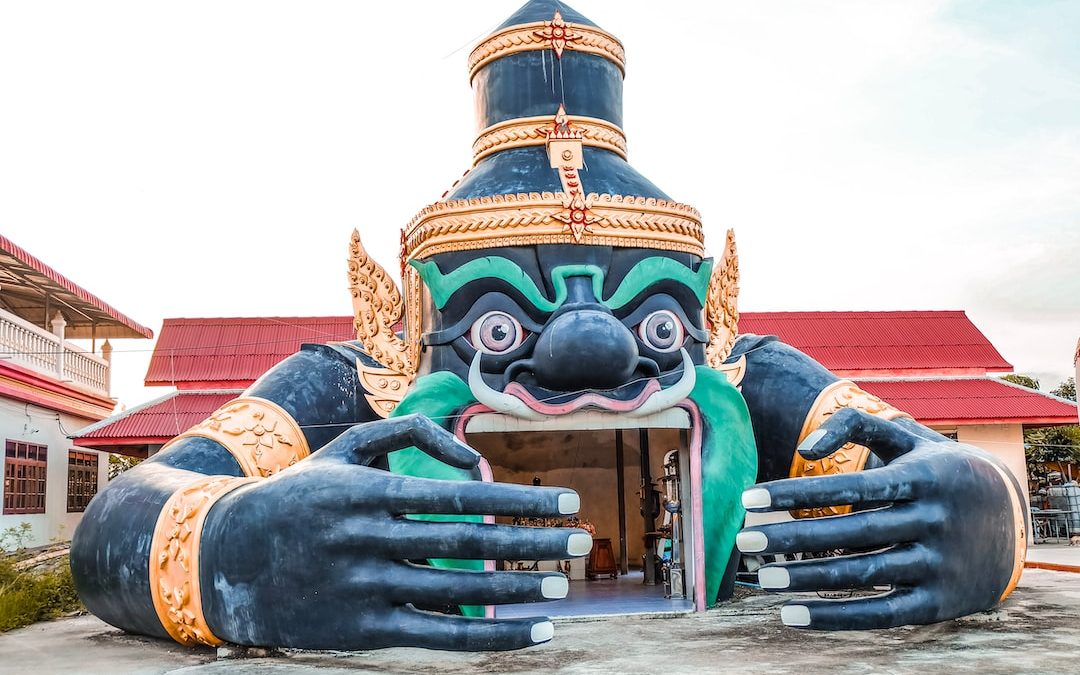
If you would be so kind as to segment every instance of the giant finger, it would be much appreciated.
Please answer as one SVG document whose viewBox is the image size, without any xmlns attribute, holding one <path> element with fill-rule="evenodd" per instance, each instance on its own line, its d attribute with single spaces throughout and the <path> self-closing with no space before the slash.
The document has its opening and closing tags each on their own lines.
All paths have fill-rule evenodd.
<svg viewBox="0 0 1080 675">
<path fill-rule="evenodd" d="M 370 465 L 379 458 L 392 452 L 414 446 L 437 460 L 458 468 L 468 470 L 477 466 L 481 455 L 460 441 L 455 436 L 426 417 L 415 414 L 356 425 L 350 428 L 312 456 L 313 460 L 335 460 L 366 466 Z"/>
<path fill-rule="evenodd" d="M 927 578 L 931 571 L 930 552 L 921 544 L 899 546 L 882 552 L 771 564 L 761 567 L 758 572 L 759 583 L 762 589 L 773 591 L 811 591 L 857 589 L 883 585 L 913 585 Z"/>
<path fill-rule="evenodd" d="M 375 531 L 362 522 L 355 524 L 343 524 L 327 535 L 330 547 L 349 550 L 359 548 L 384 558 L 399 560 L 442 558 L 469 560 L 553 560 L 579 557 L 589 554 L 592 544 L 592 537 L 585 530 L 566 528 L 534 528 L 495 524 L 456 522 L 433 522 L 398 519 Z"/>
<path fill-rule="evenodd" d="M 395 613 L 395 627 L 399 632 L 401 645 L 432 649 L 458 651 L 497 651 L 518 649 L 549 641 L 554 633 L 553 623 L 543 617 L 518 619 L 488 619 L 468 618 L 421 611 L 407 606 Z"/>
<path fill-rule="evenodd" d="M 922 624 L 936 622 L 948 617 L 939 616 L 939 612 L 928 591 L 920 588 L 903 588 L 883 595 L 846 600 L 798 600 L 787 603 L 781 609 L 781 619 L 784 624 L 791 627 L 819 630 L 863 630 L 887 628 L 910 624 Z"/>
<path fill-rule="evenodd" d="M 776 523 L 746 528 L 736 535 L 736 545 L 742 553 L 769 554 L 830 551 L 835 549 L 876 548 L 916 541 L 933 523 L 928 520 L 928 508 L 917 509 L 909 505 L 905 505 L 838 516 Z"/>
<path fill-rule="evenodd" d="M 853 408 L 842 408 L 832 415 L 816 430 L 808 435 L 796 449 L 807 460 L 818 460 L 830 455 L 849 443 L 866 446 L 887 464 L 913 449 L 921 439 L 901 426 L 890 421 Z"/>
<path fill-rule="evenodd" d="M 785 479 L 755 485 L 744 492 L 742 498 L 743 507 L 751 511 L 768 511 L 791 510 L 852 504 L 860 505 L 910 501 L 916 499 L 925 484 L 933 479 L 926 467 L 909 464 L 900 464 L 863 471 L 831 475 Z"/>
<path fill-rule="evenodd" d="M 568 583 L 565 575 L 555 572 L 485 572 L 434 568 L 400 562 L 401 574 L 394 574 L 394 583 L 389 592 L 392 601 L 401 605 L 409 604 L 429 606 L 460 605 L 493 605 L 541 602 L 565 598 L 568 592 Z"/>
<path fill-rule="evenodd" d="M 580 499 L 576 492 L 565 488 L 528 486 L 497 483 L 451 481 L 417 478 L 402 478 L 387 499 L 387 508 L 397 515 L 414 514 L 496 515 L 519 517 L 553 517 L 576 514 L 580 507 Z"/>
</svg>

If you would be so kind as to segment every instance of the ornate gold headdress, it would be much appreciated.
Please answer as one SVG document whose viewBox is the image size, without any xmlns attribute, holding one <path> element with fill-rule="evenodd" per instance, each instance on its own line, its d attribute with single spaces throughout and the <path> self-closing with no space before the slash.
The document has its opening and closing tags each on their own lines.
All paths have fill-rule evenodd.
<svg viewBox="0 0 1080 675">
<path fill-rule="evenodd" d="M 625 162 L 626 138 L 617 121 L 622 97 L 615 97 L 612 108 L 594 108 L 590 114 L 607 114 L 608 119 L 569 114 L 561 103 L 552 116 L 531 116 L 535 107 L 521 106 L 521 115 L 508 119 L 488 118 L 474 143 L 474 165 L 497 166 L 483 161 L 496 153 L 545 145 L 548 162 L 559 178 L 561 190 L 488 195 L 439 201 L 422 209 L 403 229 L 400 256 L 405 294 L 399 291 L 384 269 L 368 256 L 354 231 L 350 254 L 350 278 L 358 339 L 367 355 L 383 367 L 369 367 L 363 359 L 357 361 L 370 403 L 382 414 L 389 414 L 417 373 L 420 358 L 421 284 L 418 273 L 407 263 L 443 253 L 501 247 L 567 244 L 659 249 L 705 256 L 701 216 L 692 206 L 654 197 L 588 192 L 585 177 L 585 147 L 600 149 Z M 535 51 L 550 50 L 551 64 L 575 52 L 609 61 L 599 76 L 620 86 L 626 63 L 622 44 L 615 38 L 592 24 L 566 22 L 558 8 L 550 20 L 510 25 L 485 38 L 469 56 L 470 82 L 486 69 L 497 69 L 496 61 L 535 58 Z M 738 264 L 733 234 L 729 232 L 723 257 L 714 269 L 705 309 L 711 335 L 707 350 L 707 363 L 718 368 L 730 352 L 737 332 Z M 514 86 L 512 78 L 479 76 L 477 88 Z M 629 191 L 639 189 L 632 179 L 624 183 Z M 535 184 L 548 188 L 548 178 Z M 544 161 L 533 152 L 530 161 Z"/>
</svg>

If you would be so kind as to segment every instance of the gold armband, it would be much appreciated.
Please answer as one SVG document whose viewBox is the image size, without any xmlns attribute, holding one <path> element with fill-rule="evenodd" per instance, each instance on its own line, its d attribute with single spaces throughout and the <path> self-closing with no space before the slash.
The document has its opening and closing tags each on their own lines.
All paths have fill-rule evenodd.
<svg viewBox="0 0 1080 675">
<path fill-rule="evenodd" d="M 205 519 L 212 506 L 225 494 L 244 485 L 257 482 L 257 478 L 241 478 L 214 476 L 202 478 L 174 493 L 165 504 L 158 518 L 151 544 L 149 578 L 153 604 L 161 624 L 176 642 L 189 646 L 199 644 L 217 646 L 224 642 L 211 633 L 203 614 L 199 578 L 199 553 L 202 530 Z"/>
<path fill-rule="evenodd" d="M 220 408 L 206 420 L 173 439 L 165 447 L 183 438 L 195 436 L 211 439 L 225 447 L 236 459 L 246 476 L 268 477 L 311 455 L 308 443 L 299 425 L 284 409 L 272 402 L 258 397 L 241 397 L 231 401 Z"/>
<path fill-rule="evenodd" d="M 910 416 L 873 395 L 866 392 L 849 380 L 840 380 L 828 386 L 818 395 L 806 418 L 798 439 L 799 445 L 839 409 L 852 408 L 889 420 Z M 796 449 L 789 473 L 791 478 L 830 475 L 859 471 L 864 468 L 870 452 L 866 447 L 848 443 L 830 455 L 819 460 L 806 460 Z M 810 518 L 846 514 L 852 510 L 850 504 L 797 510 L 791 512 L 794 518 Z"/>
</svg>

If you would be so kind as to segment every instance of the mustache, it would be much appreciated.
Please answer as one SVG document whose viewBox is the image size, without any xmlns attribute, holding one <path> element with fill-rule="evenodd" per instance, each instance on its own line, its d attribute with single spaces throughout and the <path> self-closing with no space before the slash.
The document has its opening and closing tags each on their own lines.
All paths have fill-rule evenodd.
<svg viewBox="0 0 1080 675">
<path fill-rule="evenodd" d="M 468 385 L 477 401 L 497 412 L 524 419 L 539 420 L 549 416 L 531 407 L 522 399 L 507 393 L 498 391 L 487 385 L 481 374 L 481 352 L 476 352 L 469 368 Z M 673 407 L 688 397 L 696 384 L 696 368 L 688 352 L 684 348 L 680 350 L 683 363 L 683 371 L 678 381 L 669 387 L 654 392 L 637 408 L 621 413 L 630 417 L 641 417 Z M 582 396 L 597 395 L 588 391 L 581 391 Z M 600 409 L 606 407 L 599 404 Z"/>
</svg>

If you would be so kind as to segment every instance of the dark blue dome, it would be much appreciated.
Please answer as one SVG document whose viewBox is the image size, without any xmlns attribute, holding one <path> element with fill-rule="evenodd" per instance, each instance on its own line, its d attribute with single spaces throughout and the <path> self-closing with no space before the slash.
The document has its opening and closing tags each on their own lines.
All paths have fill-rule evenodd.
<svg viewBox="0 0 1080 675">
<path fill-rule="evenodd" d="M 481 138 L 490 139 L 508 126 L 513 126 L 513 140 L 480 142 L 486 149 L 472 171 L 451 190 L 447 199 L 462 199 L 514 193 L 558 192 L 562 189 L 559 172 L 553 169 L 538 128 L 550 125 L 561 105 L 573 125 L 599 124 L 619 135 L 622 145 L 615 149 L 585 134 L 583 162 L 579 175 L 584 192 L 669 199 L 666 194 L 625 161 L 625 136 L 622 132 L 624 60 L 621 43 L 577 11 L 558 0 L 530 0 L 480 43 L 470 55 L 471 80 L 475 90 L 477 125 Z"/>
</svg>

